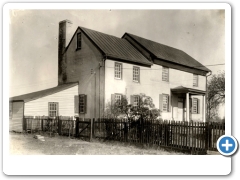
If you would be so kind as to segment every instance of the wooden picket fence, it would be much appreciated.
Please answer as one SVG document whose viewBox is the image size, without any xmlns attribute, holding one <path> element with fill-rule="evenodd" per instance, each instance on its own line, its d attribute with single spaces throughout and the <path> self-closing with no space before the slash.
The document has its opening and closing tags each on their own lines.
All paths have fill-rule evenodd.
<svg viewBox="0 0 240 180">
<path fill-rule="evenodd" d="M 60 117 L 50 118 L 46 116 L 32 117 L 34 116 L 24 116 L 24 130 L 28 132 L 47 132 L 51 135 L 57 134 L 72 137 L 80 138 L 91 141 L 92 138 L 100 138 L 106 140 L 112 140 L 131 143 L 154 145 L 173 150 L 187 152 L 193 154 L 206 154 L 207 150 L 217 151 L 216 143 L 219 137 L 225 134 L 225 123 L 211 123 L 195 122 L 165 121 L 146 119 L 140 119 L 136 120 L 132 119 L 115 119 L 111 118 L 91 119 L 86 119 L 70 117 Z"/>
</svg>

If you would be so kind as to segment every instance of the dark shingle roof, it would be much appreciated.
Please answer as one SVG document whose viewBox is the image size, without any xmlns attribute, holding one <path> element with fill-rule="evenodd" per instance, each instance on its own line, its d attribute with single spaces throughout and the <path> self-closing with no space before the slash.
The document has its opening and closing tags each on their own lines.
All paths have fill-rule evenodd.
<svg viewBox="0 0 240 180">
<path fill-rule="evenodd" d="M 190 56 L 186 53 L 181 50 L 165 45 L 146 39 L 132 34 L 126 33 L 124 33 L 128 35 L 133 39 L 139 44 L 156 57 L 160 59 L 166 60 L 171 62 L 198 69 L 209 72 L 211 71 L 196 60 Z"/>
<path fill-rule="evenodd" d="M 105 34 L 100 32 L 88 29 L 83 27 L 79 27 L 98 47 L 107 57 L 119 59 L 136 63 L 139 63 L 145 65 L 152 65 L 152 63 L 148 60 L 136 49 L 130 44 L 127 40 L 110 35 Z"/>
<path fill-rule="evenodd" d="M 66 84 L 60 85 L 56 87 L 52 88 L 39 91 L 35 92 L 22 95 L 9 98 L 9 101 L 22 101 L 27 102 L 33 100 L 38 99 L 42 97 L 56 93 L 61 91 L 72 87 L 76 85 L 78 85 L 78 83 L 68 83 Z"/>
</svg>

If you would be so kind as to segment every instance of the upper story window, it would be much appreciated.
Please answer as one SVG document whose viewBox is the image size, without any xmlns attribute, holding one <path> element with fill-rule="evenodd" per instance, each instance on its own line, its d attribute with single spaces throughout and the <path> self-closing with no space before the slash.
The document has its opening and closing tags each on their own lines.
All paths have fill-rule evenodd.
<svg viewBox="0 0 240 180">
<path fill-rule="evenodd" d="M 169 80 L 169 68 L 165 67 L 163 67 L 162 70 L 162 81 L 164 81 L 168 82 Z"/>
<path fill-rule="evenodd" d="M 167 94 L 163 94 L 162 97 L 162 109 L 165 113 L 166 112 L 168 111 L 169 103 L 169 95 Z"/>
<path fill-rule="evenodd" d="M 133 81 L 136 82 L 140 82 L 140 68 L 139 67 L 135 67 L 134 65 L 133 70 Z"/>
<path fill-rule="evenodd" d="M 193 85 L 194 87 L 198 87 L 198 75 L 197 74 L 193 74 Z"/>
<path fill-rule="evenodd" d="M 77 49 L 81 49 L 81 32 L 80 32 L 78 33 L 77 34 Z"/>
<path fill-rule="evenodd" d="M 80 94 L 79 97 L 79 113 L 83 114 L 86 113 L 86 107 L 87 97 L 86 99 L 87 96 L 83 94 Z"/>
<path fill-rule="evenodd" d="M 56 102 L 50 102 L 48 103 L 49 107 L 49 117 L 54 117 L 58 116 L 58 103 Z"/>
<path fill-rule="evenodd" d="M 115 79 L 122 79 L 122 64 L 120 63 L 115 63 Z"/>
</svg>

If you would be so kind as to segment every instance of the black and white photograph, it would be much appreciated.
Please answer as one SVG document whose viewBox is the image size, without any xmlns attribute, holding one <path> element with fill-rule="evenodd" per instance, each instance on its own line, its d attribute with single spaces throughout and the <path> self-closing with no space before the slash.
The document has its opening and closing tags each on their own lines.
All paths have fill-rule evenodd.
<svg viewBox="0 0 240 180">
<path fill-rule="evenodd" d="M 225 80 L 226 44 L 226 8 L 191 9 L 187 8 L 141 9 L 108 8 L 102 9 L 82 9 L 80 5 L 73 9 L 13 9 L 9 9 L 9 145 L 9 156 L 15 156 L 36 155 L 40 158 L 46 155 L 55 155 L 81 157 L 100 155 L 104 157 L 123 155 L 161 157 L 181 156 L 214 157 L 220 155 L 217 148 L 217 139 L 226 134 L 225 115 Z"/>
</svg>

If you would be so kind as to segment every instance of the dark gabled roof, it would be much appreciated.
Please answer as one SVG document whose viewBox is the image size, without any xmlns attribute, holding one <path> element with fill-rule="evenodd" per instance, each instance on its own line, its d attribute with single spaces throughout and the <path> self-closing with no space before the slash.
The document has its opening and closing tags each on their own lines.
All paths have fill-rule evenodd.
<svg viewBox="0 0 240 180">
<path fill-rule="evenodd" d="M 9 98 L 9 101 L 22 101 L 27 102 L 33 100 L 38 99 L 42 97 L 56 93 L 72 87 L 78 85 L 78 83 L 69 83 L 61 85 L 60 85 L 56 87 L 52 88 L 39 91 L 35 92 L 22 95 Z"/>
<path fill-rule="evenodd" d="M 202 90 L 191 88 L 190 88 L 182 86 L 177 86 L 179 87 L 171 88 L 171 90 L 172 92 L 177 93 L 188 93 L 196 95 L 200 95 L 198 94 L 205 95 L 206 93 L 207 92 Z"/>
<path fill-rule="evenodd" d="M 208 72 L 210 72 L 211 71 L 196 60 L 190 56 L 186 53 L 181 50 L 165 45 L 146 39 L 129 33 L 125 33 L 123 36 L 123 38 L 126 34 L 129 36 L 136 42 L 139 44 L 151 54 L 157 58 L 168 61 L 174 63 L 186 66 L 193 68 L 202 70 Z"/>
<path fill-rule="evenodd" d="M 153 64 L 147 59 L 136 49 L 125 39 L 120 38 L 110 35 L 106 34 L 96 31 L 88 29 L 83 27 L 79 27 L 93 42 L 102 52 L 103 54 L 109 58 L 119 59 L 123 61 L 127 61 L 144 65 L 148 65 L 149 66 Z"/>
</svg>

